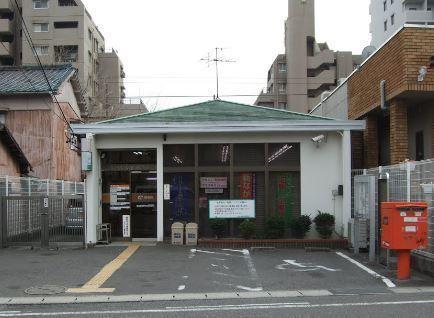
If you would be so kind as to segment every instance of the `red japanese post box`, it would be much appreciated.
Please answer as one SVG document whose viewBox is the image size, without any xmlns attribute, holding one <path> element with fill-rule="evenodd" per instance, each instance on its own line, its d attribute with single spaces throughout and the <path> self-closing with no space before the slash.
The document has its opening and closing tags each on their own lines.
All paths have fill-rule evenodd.
<svg viewBox="0 0 434 318">
<path fill-rule="evenodd" d="M 410 279 L 410 251 L 416 249 L 421 249 L 427 247 L 428 237 L 427 229 L 428 211 L 428 207 L 427 203 L 383 202 L 381 206 L 381 246 L 386 249 L 395 250 L 398 252 L 398 279 Z"/>
</svg>

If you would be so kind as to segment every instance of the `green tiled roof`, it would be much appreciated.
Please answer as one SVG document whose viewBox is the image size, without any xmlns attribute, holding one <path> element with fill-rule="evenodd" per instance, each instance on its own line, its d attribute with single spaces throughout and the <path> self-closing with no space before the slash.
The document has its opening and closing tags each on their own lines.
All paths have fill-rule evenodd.
<svg viewBox="0 0 434 318">
<path fill-rule="evenodd" d="M 37 93 L 49 93 L 50 91 L 48 84 L 40 67 L 36 66 L 9 67 L 5 66 L 0 68 L 0 95 L 13 95 Z M 64 65 L 44 66 L 45 72 L 49 80 L 52 89 L 55 93 L 62 84 L 75 70 L 69 63 L 68 65 Z"/>
<path fill-rule="evenodd" d="M 105 124 L 130 123 L 163 122 L 171 123 L 176 122 L 213 122 L 248 121 L 274 121 L 297 120 L 332 120 L 328 118 L 315 116 L 299 113 L 276 109 L 249 105 L 219 100 L 214 100 L 205 102 L 176 108 L 159 111 L 151 113 L 147 113 L 101 122 Z"/>
</svg>

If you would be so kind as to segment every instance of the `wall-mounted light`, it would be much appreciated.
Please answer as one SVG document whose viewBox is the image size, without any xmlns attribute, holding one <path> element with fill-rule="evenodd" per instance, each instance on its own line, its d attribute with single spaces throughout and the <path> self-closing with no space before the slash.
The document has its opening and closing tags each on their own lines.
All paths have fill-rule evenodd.
<svg viewBox="0 0 434 318">
<path fill-rule="evenodd" d="M 163 140 L 166 141 L 167 141 L 167 134 L 163 134 Z"/>
</svg>

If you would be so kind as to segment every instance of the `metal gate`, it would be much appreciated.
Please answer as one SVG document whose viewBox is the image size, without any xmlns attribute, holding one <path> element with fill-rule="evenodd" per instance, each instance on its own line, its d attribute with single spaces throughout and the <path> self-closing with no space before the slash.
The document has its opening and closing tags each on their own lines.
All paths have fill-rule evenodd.
<svg viewBox="0 0 434 318">
<path fill-rule="evenodd" d="M 358 253 L 360 247 L 367 247 L 369 244 L 369 258 L 372 263 L 376 257 L 376 248 L 378 245 L 379 237 L 377 229 L 378 229 L 377 203 L 376 192 L 376 176 L 360 175 L 354 177 L 354 216 L 352 227 L 350 227 L 351 231 L 351 240 L 353 243 L 355 253 Z"/>
<path fill-rule="evenodd" d="M 67 244 L 84 245 L 84 231 L 86 222 L 84 198 L 81 194 L 76 196 L 52 196 L 48 197 L 34 196 L 14 196 L 0 197 L 0 246 L 4 247 L 16 245 L 26 245 L 46 247 Z"/>
</svg>

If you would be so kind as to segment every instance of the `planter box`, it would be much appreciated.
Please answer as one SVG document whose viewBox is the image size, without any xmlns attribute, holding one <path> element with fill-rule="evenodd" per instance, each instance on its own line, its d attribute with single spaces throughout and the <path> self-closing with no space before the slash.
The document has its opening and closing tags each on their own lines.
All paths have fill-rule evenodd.
<svg viewBox="0 0 434 318">
<path fill-rule="evenodd" d="M 296 248 L 303 249 L 308 247 L 319 248 L 342 249 L 348 249 L 348 239 L 329 239 L 325 240 L 319 239 L 274 239 L 254 240 L 232 239 L 200 239 L 198 243 L 199 246 L 209 248 L 239 248 L 262 247 L 289 248 Z"/>
</svg>

